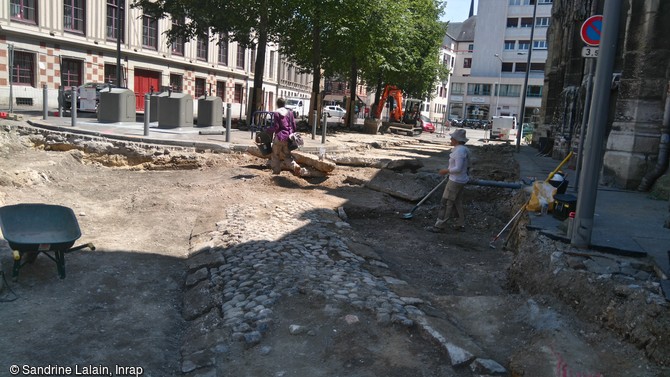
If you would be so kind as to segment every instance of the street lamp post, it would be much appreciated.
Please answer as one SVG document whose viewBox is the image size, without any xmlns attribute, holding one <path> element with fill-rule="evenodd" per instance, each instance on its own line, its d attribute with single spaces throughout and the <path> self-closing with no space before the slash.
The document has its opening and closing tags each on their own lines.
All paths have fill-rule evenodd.
<svg viewBox="0 0 670 377">
<path fill-rule="evenodd" d="M 499 101 L 501 84 L 503 60 L 501 58 L 499 54 L 494 54 L 495 57 L 499 60 L 500 60 L 501 66 L 500 65 L 499 79 L 497 83 L 496 100 L 496 116 L 499 116 Z"/>
<path fill-rule="evenodd" d="M 517 124 L 521 127 L 517 127 L 516 144 L 516 152 L 520 152 L 520 142 L 523 131 L 523 127 L 525 114 L 525 109 L 529 76 L 530 71 L 531 59 L 533 47 L 533 42 L 535 27 L 536 18 L 537 6 L 538 1 L 535 1 L 533 12 L 532 22 L 530 37 L 530 42 L 528 52 L 526 69 L 524 83 L 522 91 L 522 95 L 520 113 L 520 118 Z"/>
</svg>

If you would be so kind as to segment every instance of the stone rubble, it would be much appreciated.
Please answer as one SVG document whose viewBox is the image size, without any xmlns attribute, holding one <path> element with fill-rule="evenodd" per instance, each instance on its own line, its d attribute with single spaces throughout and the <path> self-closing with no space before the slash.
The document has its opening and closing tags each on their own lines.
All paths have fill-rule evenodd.
<svg viewBox="0 0 670 377">
<path fill-rule="evenodd" d="M 189 322 L 182 348 L 182 373 L 206 373 L 207 367 L 214 367 L 216 354 L 229 351 L 227 344 L 237 341 L 249 348 L 262 343 L 263 336 L 275 326 L 273 307 L 282 297 L 300 294 L 315 295 L 374 313 L 379 325 L 421 326 L 425 323 L 425 314 L 416 306 L 423 303 L 422 299 L 398 296 L 392 289 L 392 285 L 406 283 L 390 276 L 378 277 L 365 270 L 366 259 L 352 252 L 347 245 L 344 233 L 348 229 L 336 210 L 314 208 L 308 203 L 297 200 L 290 203 L 277 203 L 270 199 L 259 199 L 254 207 L 231 205 L 216 226 L 216 230 L 209 233 L 191 236 L 193 256 L 189 259 L 183 306 L 183 317 Z M 291 324 L 284 330 L 295 336 L 309 335 L 310 329 L 300 324 Z M 435 333 L 438 342 L 447 353 L 452 348 L 470 354 L 448 343 L 441 335 Z M 261 348 L 260 354 L 268 354 L 271 349 Z M 353 323 L 358 319 L 352 316 L 345 319 Z M 423 331 L 429 336 L 433 331 Z M 467 360 L 458 359 L 460 364 Z M 471 355 L 468 361 L 476 359 Z"/>
</svg>

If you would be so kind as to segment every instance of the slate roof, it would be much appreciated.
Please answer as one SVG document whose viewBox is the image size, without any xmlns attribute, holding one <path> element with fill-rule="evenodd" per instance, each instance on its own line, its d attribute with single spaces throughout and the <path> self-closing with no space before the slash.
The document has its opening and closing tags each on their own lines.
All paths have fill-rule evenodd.
<svg viewBox="0 0 670 377">
<path fill-rule="evenodd" d="M 454 40 L 459 42 L 466 41 L 474 41 L 476 21 L 476 16 L 472 16 L 463 22 L 449 22 L 447 30 L 447 35 L 445 38 L 445 44 L 447 36 L 452 38 Z"/>
</svg>

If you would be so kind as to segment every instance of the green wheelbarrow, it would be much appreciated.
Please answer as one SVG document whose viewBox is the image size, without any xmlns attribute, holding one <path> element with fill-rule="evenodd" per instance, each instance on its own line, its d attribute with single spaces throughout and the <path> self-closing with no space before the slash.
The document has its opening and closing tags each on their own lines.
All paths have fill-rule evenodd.
<svg viewBox="0 0 670 377">
<path fill-rule="evenodd" d="M 61 279 L 65 278 L 65 254 L 86 248 L 95 250 L 94 245 L 90 243 L 74 247 L 74 243 L 81 237 L 81 232 L 75 215 L 71 208 L 57 205 L 41 204 L 19 204 L 0 207 L 0 227 L 5 238 L 13 252 L 13 264 L 12 277 L 15 282 L 18 278 L 19 271 L 23 266 L 34 261 L 41 252 L 56 263 L 58 274 Z"/>
</svg>

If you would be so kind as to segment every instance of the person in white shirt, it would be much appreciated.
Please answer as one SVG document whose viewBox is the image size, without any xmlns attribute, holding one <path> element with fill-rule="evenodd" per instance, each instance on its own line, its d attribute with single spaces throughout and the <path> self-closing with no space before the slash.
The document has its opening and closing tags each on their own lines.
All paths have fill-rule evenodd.
<svg viewBox="0 0 670 377">
<path fill-rule="evenodd" d="M 449 175 L 449 179 L 445 188 L 441 201 L 437 219 L 435 224 L 427 229 L 430 231 L 437 232 L 441 232 L 445 230 L 447 221 L 451 216 L 454 208 L 459 216 L 452 227 L 454 230 L 461 231 L 465 230 L 465 219 L 462 201 L 464 186 L 469 180 L 468 169 L 469 171 L 470 154 L 468 148 L 464 146 L 468 140 L 465 129 L 458 129 L 450 134 L 451 139 L 450 141 L 453 148 L 450 154 L 448 168 L 439 170 L 440 175 Z"/>
</svg>

